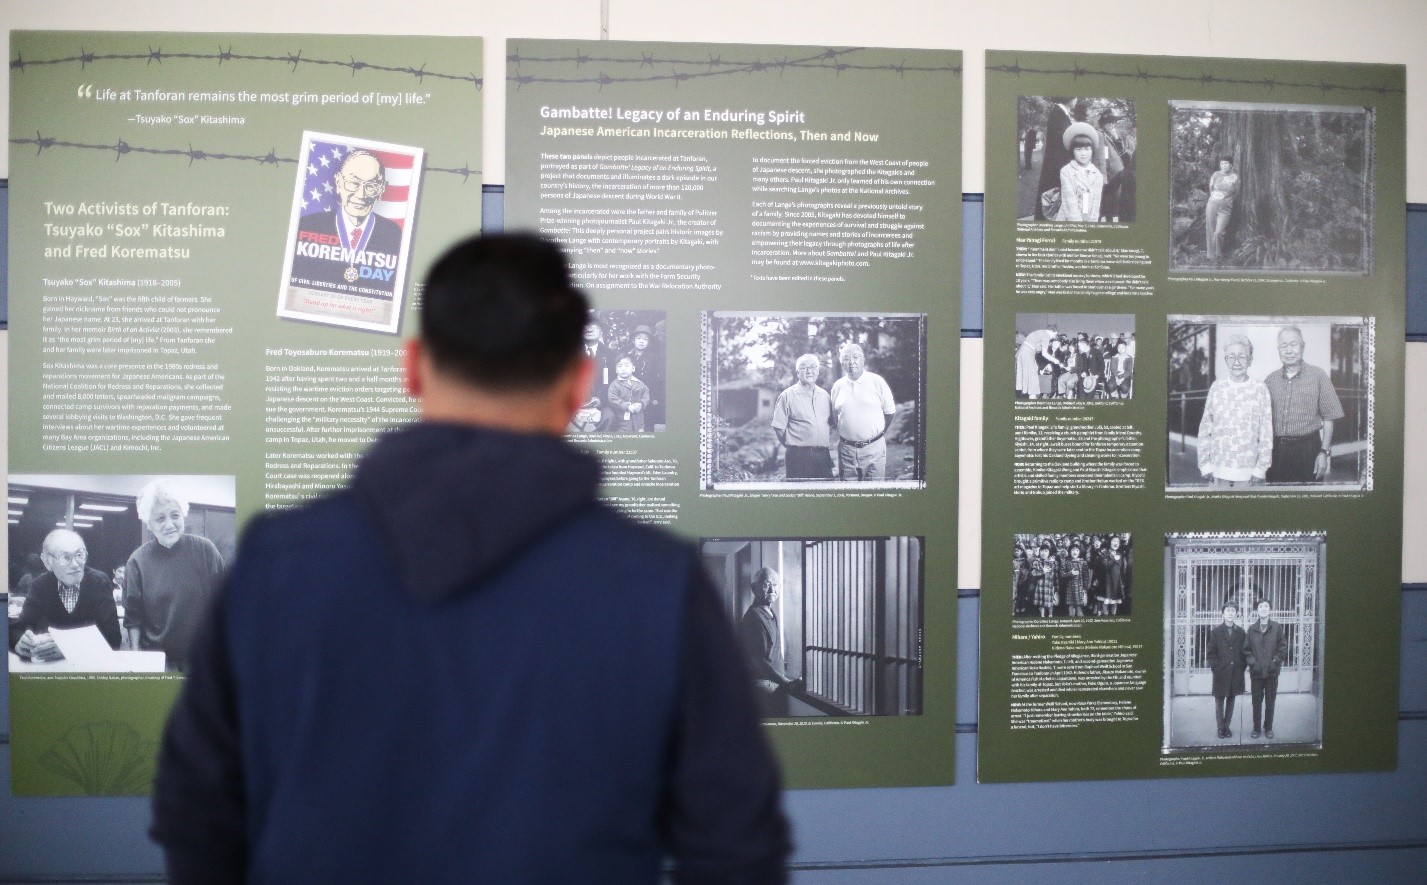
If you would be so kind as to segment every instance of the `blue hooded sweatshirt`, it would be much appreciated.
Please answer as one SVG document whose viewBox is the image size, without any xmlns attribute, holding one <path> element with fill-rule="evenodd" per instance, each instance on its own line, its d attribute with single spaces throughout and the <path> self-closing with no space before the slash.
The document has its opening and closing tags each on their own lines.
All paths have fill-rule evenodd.
<svg viewBox="0 0 1427 885">
<path fill-rule="evenodd" d="M 422 422 L 387 433 L 359 463 L 350 486 L 311 505 L 254 519 L 194 653 L 189 676 L 166 729 L 155 787 L 153 837 L 165 847 L 170 882 L 656 882 L 668 857 L 680 882 L 781 882 L 789 843 L 776 766 L 760 730 L 745 668 L 713 591 L 688 544 L 626 519 L 594 499 L 600 473 L 596 460 L 557 438 Z"/>
</svg>

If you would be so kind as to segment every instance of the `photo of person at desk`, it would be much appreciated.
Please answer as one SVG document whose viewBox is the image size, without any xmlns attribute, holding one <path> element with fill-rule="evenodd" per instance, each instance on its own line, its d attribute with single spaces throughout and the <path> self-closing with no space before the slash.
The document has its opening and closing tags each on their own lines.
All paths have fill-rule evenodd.
<svg viewBox="0 0 1427 885">
<path fill-rule="evenodd" d="M 47 572 L 34 581 L 17 620 L 9 624 L 9 647 L 23 662 L 52 663 L 64 660 L 64 655 L 49 634 L 51 627 L 64 629 L 95 626 L 113 649 L 120 648 L 122 637 L 110 580 L 103 572 L 86 567 L 88 553 L 83 537 L 70 529 L 55 529 L 44 538 L 39 556 Z"/>
</svg>

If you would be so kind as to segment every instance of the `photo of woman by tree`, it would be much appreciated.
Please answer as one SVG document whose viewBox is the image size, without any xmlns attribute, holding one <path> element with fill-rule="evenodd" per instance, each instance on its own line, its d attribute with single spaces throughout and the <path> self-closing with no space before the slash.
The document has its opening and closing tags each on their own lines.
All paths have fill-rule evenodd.
<svg viewBox="0 0 1427 885">
<path fill-rule="evenodd" d="M 1240 271 L 1298 273 L 1370 273 L 1372 266 L 1373 110 L 1362 107 L 1171 101 L 1170 126 L 1170 271 Z"/>
</svg>

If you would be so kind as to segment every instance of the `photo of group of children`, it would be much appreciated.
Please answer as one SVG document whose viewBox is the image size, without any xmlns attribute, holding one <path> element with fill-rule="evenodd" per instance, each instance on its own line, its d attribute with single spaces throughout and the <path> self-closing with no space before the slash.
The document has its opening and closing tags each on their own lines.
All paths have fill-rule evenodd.
<svg viewBox="0 0 1427 885">
<path fill-rule="evenodd" d="M 1130 533 L 1043 533 L 1015 535 L 1013 545 L 1013 616 L 1021 618 L 1070 618 L 1127 616 L 1131 614 L 1132 592 L 1132 537 Z"/>
</svg>

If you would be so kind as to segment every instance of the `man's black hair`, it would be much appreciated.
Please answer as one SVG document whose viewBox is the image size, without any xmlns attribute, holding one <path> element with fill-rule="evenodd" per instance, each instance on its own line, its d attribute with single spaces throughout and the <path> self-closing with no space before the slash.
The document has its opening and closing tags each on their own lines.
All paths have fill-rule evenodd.
<svg viewBox="0 0 1427 885">
<path fill-rule="evenodd" d="M 555 243 L 532 234 L 515 233 L 477 236 L 455 245 L 436 262 L 427 275 L 420 314 L 420 337 L 436 368 L 475 386 L 500 391 L 534 390 L 554 382 L 582 352 L 583 330 L 589 316 L 589 301 L 573 282 L 565 255 Z"/>
</svg>

